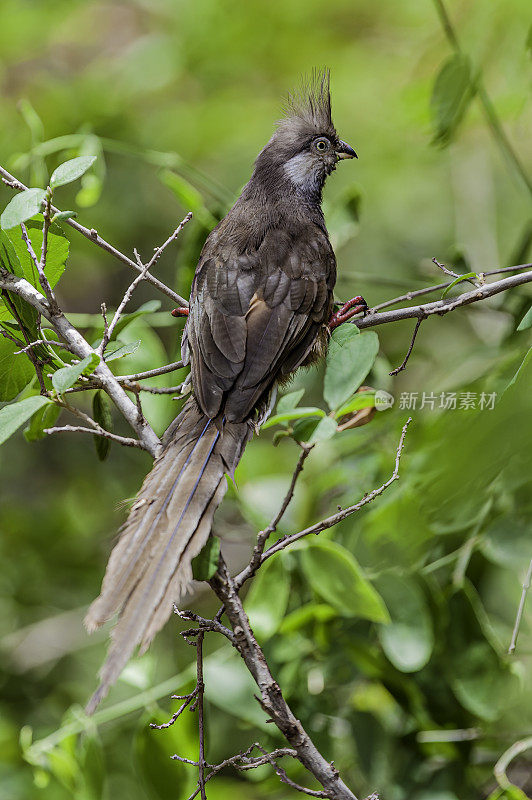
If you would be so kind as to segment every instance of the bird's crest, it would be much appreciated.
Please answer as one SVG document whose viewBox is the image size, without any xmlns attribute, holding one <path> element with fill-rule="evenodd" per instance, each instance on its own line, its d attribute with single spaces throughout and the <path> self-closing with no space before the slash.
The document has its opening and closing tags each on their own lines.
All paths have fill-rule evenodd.
<svg viewBox="0 0 532 800">
<path fill-rule="evenodd" d="M 299 89 L 289 94 L 283 110 L 285 115 L 279 124 L 281 128 L 297 120 L 322 133 L 335 132 L 331 114 L 330 83 L 330 73 L 328 69 L 314 69 L 310 75 L 302 80 Z"/>
</svg>

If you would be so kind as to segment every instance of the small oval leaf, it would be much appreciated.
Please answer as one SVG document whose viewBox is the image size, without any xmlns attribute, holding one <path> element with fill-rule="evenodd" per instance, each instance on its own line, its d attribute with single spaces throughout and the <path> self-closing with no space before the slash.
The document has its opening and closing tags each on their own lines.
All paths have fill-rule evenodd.
<svg viewBox="0 0 532 800">
<path fill-rule="evenodd" d="M 308 544 L 301 554 L 301 561 L 304 572 L 314 591 L 342 615 L 363 618 L 378 622 L 389 622 L 389 615 L 383 600 L 365 576 L 354 556 L 348 550 L 334 542 L 325 540 Z"/>
<path fill-rule="evenodd" d="M 53 173 L 50 180 L 50 187 L 55 188 L 73 182 L 82 176 L 92 165 L 96 161 L 96 156 L 81 156 L 65 162 L 59 166 Z"/>
<path fill-rule="evenodd" d="M 91 374 L 100 361 L 99 356 L 95 353 L 87 356 L 76 364 L 61 368 L 54 373 L 52 377 L 52 383 L 57 392 L 61 394 L 73 386 L 80 376 Z"/>
<path fill-rule="evenodd" d="M 326 362 L 326 368 L 324 382 L 324 397 L 331 410 L 335 410 L 349 398 L 358 388 L 371 369 L 378 353 L 379 345 L 378 335 L 374 331 L 358 333 L 355 326 L 347 324 L 336 329 L 331 337 Z"/>
<path fill-rule="evenodd" d="M 38 188 L 30 188 L 14 196 L 3 212 L 0 218 L 0 225 L 2 229 L 7 230 L 15 227 L 27 221 L 40 212 L 42 204 L 45 198 L 46 194 L 45 190 Z"/>
<path fill-rule="evenodd" d="M 41 407 L 52 402 L 49 398 L 40 395 L 36 395 L 6 406 L 0 410 L 0 445 L 6 440 Z"/>
</svg>

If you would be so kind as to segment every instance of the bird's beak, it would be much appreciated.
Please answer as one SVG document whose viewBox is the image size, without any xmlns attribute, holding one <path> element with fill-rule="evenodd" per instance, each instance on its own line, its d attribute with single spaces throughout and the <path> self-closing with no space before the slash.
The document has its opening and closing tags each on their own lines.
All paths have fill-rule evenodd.
<svg viewBox="0 0 532 800">
<path fill-rule="evenodd" d="M 336 151 L 338 159 L 344 159 L 359 158 L 353 148 L 343 141 L 340 141 Z"/>
</svg>

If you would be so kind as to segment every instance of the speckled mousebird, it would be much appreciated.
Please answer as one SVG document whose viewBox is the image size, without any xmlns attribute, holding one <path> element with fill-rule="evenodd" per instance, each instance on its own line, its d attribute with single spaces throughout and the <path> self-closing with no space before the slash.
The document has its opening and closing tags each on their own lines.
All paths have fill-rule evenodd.
<svg viewBox="0 0 532 800">
<path fill-rule="evenodd" d="M 328 71 L 315 74 L 304 90 L 290 99 L 284 117 L 256 159 L 253 174 L 229 213 L 210 233 L 201 252 L 191 290 L 189 312 L 182 339 L 182 357 L 191 367 L 192 394 L 164 436 L 163 450 L 145 480 L 111 554 L 99 597 L 92 603 L 85 621 L 90 632 L 118 612 L 119 618 L 112 632 L 108 656 L 100 673 L 101 682 L 87 709 L 93 711 L 139 644 L 143 652 L 192 582 L 191 559 L 199 553 L 211 533 L 213 516 L 227 489 L 226 473 L 232 475 L 277 382 L 287 379 L 298 367 L 319 358 L 326 346 L 332 313 L 336 263 L 321 208 L 322 190 L 326 179 L 340 160 L 356 157 L 355 151 L 339 138 L 332 121 Z"/>
</svg>

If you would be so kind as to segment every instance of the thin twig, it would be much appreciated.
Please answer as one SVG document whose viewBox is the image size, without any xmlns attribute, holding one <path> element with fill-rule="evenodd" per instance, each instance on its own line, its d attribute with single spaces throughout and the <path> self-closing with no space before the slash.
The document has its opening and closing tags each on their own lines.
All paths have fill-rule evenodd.
<svg viewBox="0 0 532 800">
<path fill-rule="evenodd" d="M 260 565 L 277 553 L 304 537 L 313 534 L 318 534 L 332 527 L 358 511 L 379 496 L 393 483 L 399 479 L 399 467 L 408 427 L 413 418 L 409 417 L 402 429 L 396 453 L 394 469 L 390 478 L 379 487 L 366 494 L 360 501 L 338 512 L 303 530 L 293 534 L 282 537 L 265 551 L 260 558 Z M 253 574 L 249 565 L 232 580 L 237 591 Z"/>
<path fill-rule="evenodd" d="M 106 303 L 102 301 L 101 306 L 101 312 L 104 324 L 103 339 L 108 341 L 110 340 L 109 329 L 109 325 L 107 315 L 107 310 Z"/>
<path fill-rule="evenodd" d="M 52 314 L 57 313 L 58 309 L 57 301 L 46 276 L 44 270 L 43 262 L 37 258 L 27 231 L 25 224 L 20 225 L 22 236 L 31 259 L 36 269 L 40 284 L 48 301 Z M 46 226 L 46 233 L 47 234 L 49 222 L 47 226 L 45 221 L 43 228 L 43 242 L 44 258 L 46 258 L 47 250 L 47 245 L 44 240 L 44 230 Z"/>
<path fill-rule="evenodd" d="M 87 228 L 82 225 L 72 218 L 67 218 L 64 222 L 102 249 L 112 255 L 120 261 L 138 272 L 142 270 L 138 264 L 101 237 L 96 230 Z M 169 287 L 148 272 L 144 278 L 153 285 L 160 291 L 169 297 L 175 302 L 183 306 L 188 306 L 188 302 Z M 22 192 L 28 188 L 25 185 L 12 176 L 6 169 L 0 166 L 0 174 L 5 180 L 4 182 L 12 188 Z M 60 209 L 52 205 L 49 210 L 54 213 L 60 213 Z"/>
<path fill-rule="evenodd" d="M 173 362 L 167 365 L 150 370 L 138 373 L 122 376 L 117 376 L 117 380 L 120 382 L 130 382 L 143 380 L 178 370 L 184 366 L 183 361 L 176 361 L 178 362 Z"/>
<path fill-rule="evenodd" d="M 157 248 L 154 254 L 148 263 L 143 265 L 139 273 L 129 286 L 126 291 L 112 319 L 104 333 L 98 351 L 102 356 L 110 340 L 127 304 L 130 300 L 135 289 L 146 277 L 149 271 L 156 263 L 168 245 L 178 237 L 183 228 L 193 215 L 189 212 L 166 241 L 161 246 Z"/>
<path fill-rule="evenodd" d="M 217 632 L 229 639 L 229 641 L 233 642 L 233 635 L 230 629 L 221 624 L 217 619 L 207 619 L 189 610 L 180 610 L 174 604 L 174 613 L 182 619 L 186 621 L 192 621 L 198 623 L 198 624 L 202 630 Z M 189 631 L 185 631 L 184 634 L 189 634 Z"/>
<path fill-rule="evenodd" d="M 314 446 L 301 444 L 301 451 L 295 468 L 292 477 L 289 488 L 283 500 L 279 511 L 266 528 L 258 533 L 256 542 L 249 565 L 250 577 L 256 572 L 261 563 L 261 558 L 267 541 L 270 535 L 275 532 L 280 521 L 287 509 L 294 495 L 295 487 L 298 479 L 303 469 L 305 461 Z"/>
<path fill-rule="evenodd" d="M 26 345 L 26 346 L 15 352 L 15 356 L 17 354 L 27 353 L 27 351 L 36 347 L 40 345 L 49 346 L 56 346 L 67 351 L 72 352 L 72 351 L 67 343 L 54 342 L 46 339 L 38 339 Z"/>
<path fill-rule="evenodd" d="M 204 632 L 202 631 L 198 634 L 196 643 L 197 655 L 197 705 L 198 719 L 199 741 L 198 774 L 198 785 L 200 790 L 201 800 L 206 800 L 205 787 L 205 740 L 204 717 L 204 693 L 205 687 L 203 679 L 203 646 Z"/>
<path fill-rule="evenodd" d="M 450 276 L 455 280 L 463 277 L 464 276 L 451 270 L 444 265 L 435 258 L 432 258 L 432 262 L 436 265 L 446 274 Z M 464 283 L 466 281 L 477 287 L 482 284 L 478 281 L 473 278 L 469 277 L 464 279 Z"/>
<path fill-rule="evenodd" d="M 51 435 L 56 433 L 71 432 L 77 432 L 88 433 L 94 435 L 98 435 L 102 437 L 110 439 L 124 446 L 131 447 L 136 447 L 142 449 L 146 449 L 139 440 L 133 438 L 120 436 L 112 433 L 100 427 L 96 428 L 89 428 L 82 426 L 78 426 L 64 425 L 66 426 L 55 427 L 44 429 L 44 433 Z"/>
<path fill-rule="evenodd" d="M 159 730 L 166 729 L 172 726 L 187 707 L 196 697 L 198 693 L 198 687 L 196 686 L 192 692 L 183 696 L 174 696 L 174 699 L 184 699 L 183 703 L 177 711 L 172 716 L 168 722 L 160 724 L 150 723 L 149 727 L 153 729 L 157 729 Z M 197 766 L 197 762 L 188 761 L 186 762 Z M 186 759 L 178 759 L 182 761 Z"/>
<path fill-rule="evenodd" d="M 294 789 L 300 792 L 313 797 L 324 798 L 330 797 L 328 793 L 321 790 L 312 790 L 296 783 L 288 777 L 286 771 L 281 766 L 277 764 L 274 758 L 263 748 L 259 745 L 256 747 L 263 753 L 264 757 L 271 765 L 282 782 Z"/>
<path fill-rule="evenodd" d="M 532 269 L 526 272 L 486 284 L 453 298 L 447 298 L 422 305 L 396 309 L 378 313 L 376 308 L 369 309 L 365 317 L 354 319 L 352 323 L 362 330 L 389 323 L 407 319 L 431 316 L 435 314 L 442 316 L 458 308 L 481 301 L 512 288 L 532 282 Z"/>
<path fill-rule="evenodd" d="M 391 377 L 396 375 L 405 369 L 413 349 L 417 334 L 422 323 L 425 318 L 421 316 L 417 319 L 409 347 L 405 357 L 401 365 L 388 373 Z"/>
<path fill-rule="evenodd" d="M 511 655 L 515 652 L 517 640 L 525 604 L 527 593 L 530 588 L 532 581 L 532 558 L 531 560 L 526 575 L 525 579 L 522 585 L 522 591 L 517 613 L 514 626 L 510 645 L 507 653 Z"/>
<path fill-rule="evenodd" d="M 18 339 L 2 328 L 0 328 L 0 335 L 14 343 L 15 345 L 20 346 L 20 342 Z M 29 344 L 27 347 L 15 352 L 15 354 L 19 354 L 23 352 L 31 347 Z"/>
<path fill-rule="evenodd" d="M 451 285 L 452 281 L 435 285 L 421 289 L 408 292 L 402 295 L 379 304 L 370 309 L 372 313 L 397 304 L 401 302 L 410 301 L 414 298 L 446 289 Z M 516 272 L 520 270 L 531 270 L 532 264 L 525 264 L 506 267 L 494 270 L 485 271 L 479 274 L 482 276 L 490 276 L 502 274 L 510 272 Z"/>
<path fill-rule="evenodd" d="M 40 261 L 38 267 L 39 280 L 48 299 L 52 309 L 59 310 L 56 299 L 45 272 L 47 262 L 48 246 L 48 234 L 51 221 L 51 192 L 48 188 L 43 211 L 43 219 L 41 255 Z"/>
</svg>

